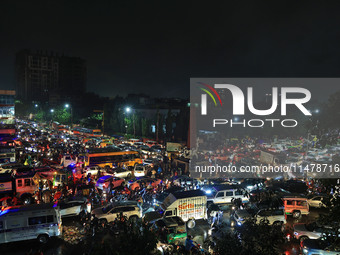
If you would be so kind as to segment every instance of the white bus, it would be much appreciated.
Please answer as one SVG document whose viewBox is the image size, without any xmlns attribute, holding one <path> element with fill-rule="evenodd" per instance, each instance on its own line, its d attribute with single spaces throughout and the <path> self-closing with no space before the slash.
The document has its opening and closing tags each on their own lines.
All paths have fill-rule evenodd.
<svg viewBox="0 0 340 255">
<path fill-rule="evenodd" d="M 58 209 L 52 204 L 33 204 L 35 205 L 15 206 L 6 208 L 2 211 L 0 211 L 0 244 L 18 241 L 37 239 L 41 243 L 46 243 L 50 237 L 61 235 L 61 217 Z"/>
</svg>

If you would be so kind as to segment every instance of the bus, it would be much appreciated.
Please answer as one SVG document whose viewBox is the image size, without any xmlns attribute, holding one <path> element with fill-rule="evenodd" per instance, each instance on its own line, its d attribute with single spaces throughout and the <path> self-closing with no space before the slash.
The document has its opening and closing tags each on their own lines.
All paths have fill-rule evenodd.
<svg viewBox="0 0 340 255">
<path fill-rule="evenodd" d="M 85 159 L 85 166 L 97 166 L 108 169 L 116 167 L 126 167 L 132 169 L 135 165 L 142 164 L 142 159 L 140 153 L 136 151 L 123 151 L 118 148 L 110 149 L 103 148 L 100 150 L 96 150 L 90 151 L 86 154 Z"/>
<path fill-rule="evenodd" d="M 73 127 L 73 131 L 72 129 L 74 135 L 77 135 L 89 137 L 101 137 L 102 135 L 102 134 L 100 129 L 91 129 L 80 127 L 79 126 L 74 128 Z"/>
<path fill-rule="evenodd" d="M 16 156 L 15 147 L 9 146 L 0 146 L 0 165 L 8 163 L 14 163 L 16 160 Z"/>
<path fill-rule="evenodd" d="M 62 228 L 61 223 L 61 217 L 58 208 L 52 204 L 33 204 L 35 205 L 16 206 L 8 207 L 0 212 L 0 244 L 20 241 L 37 239 L 41 243 L 47 243 L 50 237 L 59 236 L 61 233 Z"/>
</svg>

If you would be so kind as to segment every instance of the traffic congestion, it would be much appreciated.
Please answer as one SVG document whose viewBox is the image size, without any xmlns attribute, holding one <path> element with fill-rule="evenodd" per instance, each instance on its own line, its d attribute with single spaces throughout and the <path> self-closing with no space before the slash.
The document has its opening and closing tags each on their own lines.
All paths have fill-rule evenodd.
<svg viewBox="0 0 340 255">
<path fill-rule="evenodd" d="M 190 153 L 183 143 L 165 143 L 144 139 L 127 139 L 122 136 L 104 136 L 100 130 L 66 126 L 55 122 L 44 123 L 16 120 L 17 139 L 1 142 L 0 195 L 0 239 L 1 251 L 9 254 L 94 254 L 97 245 L 107 240 L 120 245 L 120 237 L 136 226 L 155 238 L 155 247 L 147 253 L 154 254 L 229 254 L 221 252 L 221 241 L 232 240 L 231 235 L 237 233 L 237 240 L 247 238 L 251 231 L 249 226 L 258 227 L 267 227 L 268 233 L 275 234 L 275 244 L 271 245 L 272 254 L 338 254 L 338 248 L 322 238 L 331 227 L 319 220 L 332 212 L 332 204 L 338 197 L 337 178 L 332 185 L 307 173 L 303 177 L 285 176 L 278 178 L 224 178 L 217 176 L 213 178 L 192 178 L 188 169 Z M 319 146 L 316 139 L 301 138 L 266 141 L 247 138 L 240 139 L 234 138 L 225 146 L 213 151 L 208 149 L 195 157 L 208 159 L 215 163 L 220 161 L 235 165 L 247 165 L 260 163 L 273 164 L 277 161 L 290 165 L 303 165 L 307 162 L 333 162 L 339 156 L 340 148 L 334 140 L 328 148 Z M 254 250 L 251 254 L 270 254 Z M 226 242 L 232 250 L 234 244 Z"/>
</svg>

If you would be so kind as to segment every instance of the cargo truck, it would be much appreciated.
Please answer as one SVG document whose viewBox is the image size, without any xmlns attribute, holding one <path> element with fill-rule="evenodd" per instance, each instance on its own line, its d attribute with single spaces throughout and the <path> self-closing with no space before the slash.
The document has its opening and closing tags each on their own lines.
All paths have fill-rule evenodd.
<svg viewBox="0 0 340 255">
<path fill-rule="evenodd" d="M 202 219 L 207 219 L 207 198 L 204 192 L 200 190 L 192 190 L 188 191 L 175 192 L 170 194 L 166 197 L 161 205 L 161 207 L 164 212 L 163 217 L 170 217 L 177 216 L 181 218 L 185 223 L 186 221 L 189 228 L 194 228 L 196 223 L 194 221 Z"/>
</svg>

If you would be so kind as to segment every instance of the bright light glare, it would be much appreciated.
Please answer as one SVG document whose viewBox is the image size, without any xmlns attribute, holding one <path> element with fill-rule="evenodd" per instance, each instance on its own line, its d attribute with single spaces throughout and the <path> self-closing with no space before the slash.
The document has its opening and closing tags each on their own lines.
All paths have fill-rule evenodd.
<svg viewBox="0 0 340 255">
<path fill-rule="evenodd" d="M 126 109 L 125 109 L 128 114 L 131 110 L 131 108 L 130 107 L 126 107 Z"/>
</svg>

